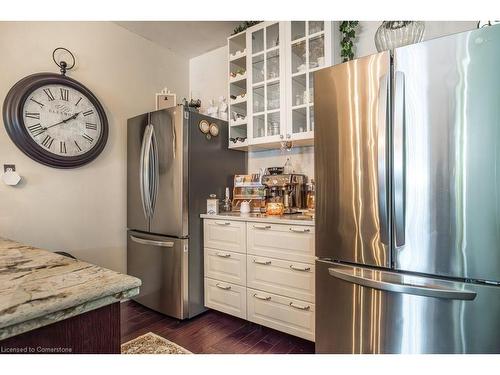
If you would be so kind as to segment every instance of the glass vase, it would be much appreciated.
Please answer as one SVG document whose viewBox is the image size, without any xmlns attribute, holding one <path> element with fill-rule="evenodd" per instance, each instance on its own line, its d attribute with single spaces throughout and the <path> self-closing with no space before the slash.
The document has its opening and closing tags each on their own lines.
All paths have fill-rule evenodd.
<svg viewBox="0 0 500 375">
<path fill-rule="evenodd" d="M 422 41 L 425 28 L 424 22 L 418 21 L 383 21 L 375 35 L 375 44 L 378 52 L 395 49 L 395 48 L 415 43 Z"/>
</svg>

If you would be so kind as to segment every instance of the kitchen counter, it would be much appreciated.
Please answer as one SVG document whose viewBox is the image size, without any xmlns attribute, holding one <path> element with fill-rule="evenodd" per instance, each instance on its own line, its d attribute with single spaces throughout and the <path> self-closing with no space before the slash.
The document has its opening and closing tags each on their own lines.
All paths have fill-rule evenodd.
<svg viewBox="0 0 500 375">
<path fill-rule="evenodd" d="M 232 220 L 236 221 L 255 222 L 265 222 L 270 223 L 291 225 L 314 226 L 314 219 L 309 216 L 304 215 L 300 214 L 292 214 L 279 216 L 275 216 L 256 213 L 245 214 L 241 214 L 238 212 L 225 212 L 217 215 L 201 214 L 200 217 L 206 219 Z"/>
<path fill-rule="evenodd" d="M 113 304 L 121 300 L 138 294 L 141 283 L 139 279 L 84 262 L 9 240 L 0 237 L 0 341 L 55 323 Z"/>
</svg>

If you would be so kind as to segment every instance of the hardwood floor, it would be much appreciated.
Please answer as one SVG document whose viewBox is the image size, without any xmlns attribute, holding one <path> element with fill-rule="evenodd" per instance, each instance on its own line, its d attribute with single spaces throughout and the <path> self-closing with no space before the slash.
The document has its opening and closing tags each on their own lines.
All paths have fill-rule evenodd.
<svg viewBox="0 0 500 375">
<path fill-rule="evenodd" d="M 219 312 L 210 310 L 190 320 L 180 321 L 163 315 L 140 305 L 133 301 L 128 301 L 121 304 L 121 339 L 123 343 L 148 332 L 152 332 L 180 345 L 194 353 L 233 354 L 284 354 L 288 353 L 301 354 L 314 354 L 314 343 Z"/>
</svg>

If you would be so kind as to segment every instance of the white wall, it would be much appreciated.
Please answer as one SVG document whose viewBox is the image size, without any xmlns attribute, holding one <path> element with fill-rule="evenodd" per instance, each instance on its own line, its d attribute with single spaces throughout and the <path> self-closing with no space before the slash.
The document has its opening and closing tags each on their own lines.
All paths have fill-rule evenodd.
<svg viewBox="0 0 500 375">
<path fill-rule="evenodd" d="M 220 96 L 224 96 L 228 100 L 228 85 L 226 77 L 228 73 L 227 60 L 227 46 L 225 46 L 211 51 L 199 56 L 190 59 L 189 64 L 189 83 L 190 95 L 195 99 L 201 99 L 202 106 L 200 111 L 205 112 L 209 105 L 211 99 L 215 99 L 217 104 Z"/>
<path fill-rule="evenodd" d="M 190 60 L 190 91 L 202 99 L 202 106 L 206 107 L 210 99 L 222 96 L 227 96 L 227 51 L 225 46 L 197 57 Z M 278 150 L 249 152 L 248 163 L 250 173 L 258 172 L 259 168 L 270 166 L 282 166 L 289 156 L 297 173 L 304 173 L 310 177 L 314 177 L 313 147 L 307 147 L 295 148 L 289 153 L 283 154 Z M 382 21 L 361 21 L 358 28 L 356 42 L 356 58 L 377 52 L 374 43 L 374 35 Z M 426 29 L 424 36 L 424 40 L 476 28 L 476 21 L 456 22 L 442 21 L 444 22 L 425 22 Z M 340 61 L 338 55 L 335 61 Z"/>
<path fill-rule="evenodd" d="M 0 98 L 2 102 L 10 88 L 21 78 L 32 73 L 47 71 L 59 72 L 52 60 L 52 50 L 60 45 L 68 48 L 76 55 L 77 67 L 67 75 L 80 81 L 92 90 L 103 104 L 108 118 L 110 130 L 108 142 L 103 152 L 95 161 L 81 168 L 69 170 L 53 169 L 32 161 L 15 146 L 8 136 L 0 119 L 0 169 L 6 163 L 13 163 L 24 180 L 21 186 L 9 187 L 0 183 L 0 235 L 29 244 L 53 250 L 67 251 L 82 259 L 119 271 L 126 270 L 126 121 L 129 117 L 154 109 L 154 94 L 167 86 L 181 98 L 189 94 L 188 61 L 110 22 L 0 22 L 0 73 Z"/>
</svg>

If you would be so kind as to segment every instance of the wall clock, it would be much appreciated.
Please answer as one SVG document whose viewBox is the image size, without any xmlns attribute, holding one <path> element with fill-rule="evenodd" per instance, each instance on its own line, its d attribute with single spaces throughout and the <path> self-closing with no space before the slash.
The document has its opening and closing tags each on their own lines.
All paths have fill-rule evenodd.
<svg viewBox="0 0 500 375">
<path fill-rule="evenodd" d="M 3 105 L 3 118 L 5 127 L 10 137 L 20 150 L 32 159 L 48 166 L 58 168 L 75 168 L 88 163 L 96 158 L 103 150 L 108 136 L 108 123 L 104 109 L 94 94 L 81 83 L 65 75 L 66 71 L 74 67 L 74 57 L 67 49 L 59 48 L 53 52 L 53 60 L 61 69 L 61 74 L 53 73 L 39 73 L 28 76 L 17 82 L 9 91 Z M 69 68 L 64 61 L 57 62 L 54 58 L 56 51 L 62 49 L 67 51 L 73 59 L 73 63 Z"/>
</svg>

